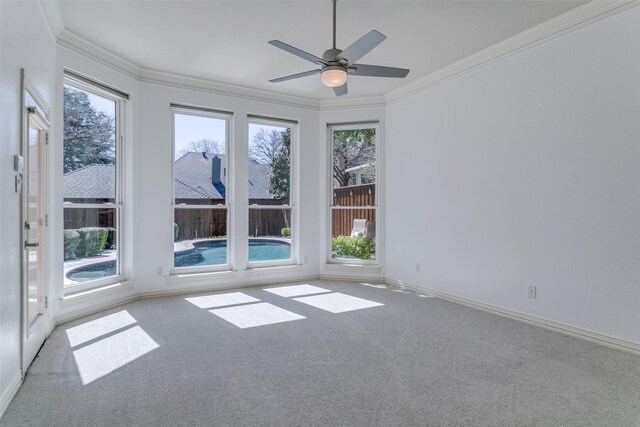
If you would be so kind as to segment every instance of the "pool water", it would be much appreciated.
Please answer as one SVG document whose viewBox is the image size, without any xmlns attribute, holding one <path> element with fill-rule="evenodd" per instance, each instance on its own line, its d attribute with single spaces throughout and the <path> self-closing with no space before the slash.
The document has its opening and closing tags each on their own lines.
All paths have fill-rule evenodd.
<svg viewBox="0 0 640 427">
<path fill-rule="evenodd" d="M 67 273 L 67 277 L 72 280 L 79 282 L 94 280 L 115 275 L 116 273 L 116 261 L 113 260 L 75 268 Z"/>
<path fill-rule="evenodd" d="M 207 240 L 193 243 L 194 249 L 174 254 L 174 264 L 175 268 L 186 267 L 227 264 L 227 251 L 226 240 Z M 288 242 L 278 240 L 260 239 L 249 239 L 249 262 L 262 261 L 283 260 L 291 258 L 291 248 Z M 72 269 L 66 274 L 67 278 L 77 282 L 82 282 L 116 275 L 116 261 L 108 261 Z"/>
<path fill-rule="evenodd" d="M 174 256 L 174 267 L 184 267 L 226 264 L 227 260 L 227 253 L 226 240 L 212 240 L 194 243 L 194 250 L 183 253 L 176 253 Z M 249 261 L 253 262 L 258 261 L 289 259 L 291 257 L 290 244 L 287 242 L 276 240 L 249 239 Z"/>
</svg>

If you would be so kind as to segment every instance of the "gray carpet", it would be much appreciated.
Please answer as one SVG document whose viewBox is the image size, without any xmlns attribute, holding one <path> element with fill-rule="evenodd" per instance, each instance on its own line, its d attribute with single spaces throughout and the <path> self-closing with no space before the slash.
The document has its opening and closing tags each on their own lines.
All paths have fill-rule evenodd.
<svg viewBox="0 0 640 427">
<path fill-rule="evenodd" d="M 385 305 L 335 314 L 255 287 L 238 291 L 305 317 L 299 320 L 242 329 L 178 296 L 141 300 L 59 326 L 51 335 L 27 375 L 26 381 L 1 421 L 0 426 L 468 426 L 640 426 L 640 358 L 444 301 L 393 288 L 378 288 L 359 284 L 320 281 L 311 284 Z M 134 326 L 140 326 L 159 346 L 148 353 L 102 377 L 83 386 L 72 352 Z M 138 322 L 71 348 L 66 329 L 124 310 Z"/>
</svg>

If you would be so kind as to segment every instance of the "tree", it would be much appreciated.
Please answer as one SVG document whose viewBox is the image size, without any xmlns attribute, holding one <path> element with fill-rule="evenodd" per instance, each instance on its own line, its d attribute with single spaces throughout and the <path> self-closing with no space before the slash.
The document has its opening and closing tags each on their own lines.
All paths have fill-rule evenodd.
<svg viewBox="0 0 640 427">
<path fill-rule="evenodd" d="M 352 130 L 342 130 L 333 132 L 333 174 L 334 182 L 340 187 L 349 185 L 349 174 L 345 170 L 349 168 L 366 164 L 375 165 L 375 142 L 376 140 L 375 129 L 354 129 Z"/>
<path fill-rule="evenodd" d="M 249 146 L 249 158 L 256 163 L 263 164 L 269 164 L 276 153 L 282 144 L 282 131 L 275 129 L 268 130 L 264 129 L 260 129 L 258 133 L 253 137 L 250 145 Z"/>
<path fill-rule="evenodd" d="M 217 140 L 207 138 L 203 138 L 195 141 L 191 141 L 184 147 L 176 153 L 175 159 L 181 158 L 186 154 L 192 152 L 196 152 L 200 153 L 204 152 L 210 155 L 219 154 L 224 154 L 224 149 L 222 144 Z"/>
<path fill-rule="evenodd" d="M 64 139 L 63 162 L 63 169 L 65 173 L 93 164 L 115 164 L 115 117 L 95 109 L 91 104 L 89 97 L 86 92 L 68 87 L 64 87 L 64 124 L 63 133 Z"/>
<path fill-rule="evenodd" d="M 281 143 L 272 157 L 270 162 L 269 183 L 269 192 L 273 194 L 277 198 L 289 198 L 290 192 L 290 157 L 291 135 L 291 128 L 285 130 L 280 132 L 279 138 Z M 285 228 L 290 228 L 288 210 L 282 210 L 283 219 L 285 224 Z"/>
<path fill-rule="evenodd" d="M 271 159 L 269 177 L 269 192 L 278 198 L 288 198 L 290 189 L 290 156 L 291 134 L 291 129 L 288 128 L 284 131 L 280 132 L 280 139 L 282 142 Z"/>
</svg>

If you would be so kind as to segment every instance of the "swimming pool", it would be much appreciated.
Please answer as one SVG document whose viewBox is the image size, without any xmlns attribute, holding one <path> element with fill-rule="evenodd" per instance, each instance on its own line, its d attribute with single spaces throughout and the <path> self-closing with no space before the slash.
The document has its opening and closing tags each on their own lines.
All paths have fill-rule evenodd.
<svg viewBox="0 0 640 427">
<path fill-rule="evenodd" d="M 205 240 L 194 242 L 191 249 L 174 253 L 174 266 L 178 268 L 226 264 L 227 260 L 227 249 L 226 240 L 222 239 L 215 240 Z M 249 239 L 249 262 L 261 261 L 284 260 L 291 258 L 291 250 L 290 243 L 286 241 L 273 239 Z M 111 260 L 74 268 L 67 272 L 66 277 L 76 282 L 83 282 L 116 275 L 116 260 Z"/>
<path fill-rule="evenodd" d="M 227 249 L 226 240 L 208 240 L 193 243 L 194 248 L 187 251 L 174 253 L 174 267 L 184 267 L 226 264 L 227 260 Z M 285 241 L 272 239 L 249 239 L 249 261 L 253 262 L 258 261 L 289 259 L 291 256 L 289 243 Z"/>
<path fill-rule="evenodd" d="M 74 268 L 68 272 L 67 271 L 66 277 L 77 282 L 83 282 L 113 276 L 116 274 L 116 261 L 114 260 L 100 262 Z"/>
</svg>

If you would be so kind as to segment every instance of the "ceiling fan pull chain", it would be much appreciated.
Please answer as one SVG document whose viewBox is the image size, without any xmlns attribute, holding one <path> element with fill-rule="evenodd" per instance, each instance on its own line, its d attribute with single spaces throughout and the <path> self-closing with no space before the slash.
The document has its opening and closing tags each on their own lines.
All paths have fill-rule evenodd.
<svg viewBox="0 0 640 427">
<path fill-rule="evenodd" d="M 337 0 L 332 0 L 333 2 L 333 49 L 336 49 L 336 6 Z"/>
</svg>

